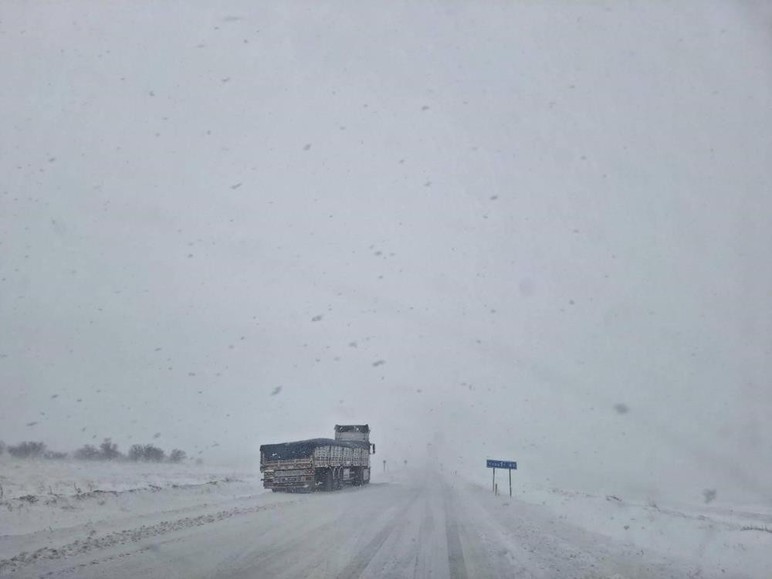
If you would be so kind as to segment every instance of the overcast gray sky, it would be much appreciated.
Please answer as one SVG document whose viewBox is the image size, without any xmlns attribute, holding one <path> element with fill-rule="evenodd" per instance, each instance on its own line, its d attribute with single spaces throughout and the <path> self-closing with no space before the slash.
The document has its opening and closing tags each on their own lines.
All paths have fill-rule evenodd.
<svg viewBox="0 0 772 579">
<path fill-rule="evenodd" d="M 607 487 L 697 497 L 706 486 L 749 499 L 769 498 L 772 344 L 772 195 L 772 39 L 753 3 L 565 3 L 562 11 L 541 3 L 208 3 L 91 3 L 69 1 L 53 3 L 3 2 L 0 16 L 0 440 L 38 439 L 66 451 L 110 435 L 122 447 L 151 440 L 217 461 L 256 453 L 261 443 L 331 434 L 334 423 L 370 422 L 381 460 L 420 459 L 429 440 L 440 446 L 441 461 L 468 470 L 480 469 L 485 458 L 519 459 L 524 479 L 587 488 Z"/>
</svg>

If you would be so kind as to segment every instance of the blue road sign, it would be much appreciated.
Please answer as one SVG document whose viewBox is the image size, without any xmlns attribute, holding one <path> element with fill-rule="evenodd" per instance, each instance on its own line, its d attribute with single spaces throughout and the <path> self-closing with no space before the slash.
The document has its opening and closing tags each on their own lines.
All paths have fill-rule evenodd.
<svg viewBox="0 0 772 579">
<path fill-rule="evenodd" d="M 510 469 L 517 470 L 517 462 L 515 461 L 486 460 L 486 464 L 487 468 Z"/>
</svg>

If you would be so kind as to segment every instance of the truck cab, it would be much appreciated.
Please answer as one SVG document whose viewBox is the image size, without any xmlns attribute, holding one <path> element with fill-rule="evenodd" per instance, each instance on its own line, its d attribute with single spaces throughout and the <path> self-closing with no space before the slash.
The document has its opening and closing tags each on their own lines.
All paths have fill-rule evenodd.
<svg viewBox="0 0 772 579">
<path fill-rule="evenodd" d="M 369 439 L 370 429 L 368 424 L 363 425 L 335 425 L 335 440 L 342 441 L 346 441 L 363 442 L 367 444 L 369 450 L 369 454 L 375 454 L 375 444 L 370 444 Z"/>
</svg>

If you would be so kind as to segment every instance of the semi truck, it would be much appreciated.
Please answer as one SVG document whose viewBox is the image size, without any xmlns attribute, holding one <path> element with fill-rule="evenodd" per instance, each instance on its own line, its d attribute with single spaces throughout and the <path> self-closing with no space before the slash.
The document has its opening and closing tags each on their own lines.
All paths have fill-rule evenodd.
<svg viewBox="0 0 772 579">
<path fill-rule="evenodd" d="M 375 454 L 375 445 L 369 442 L 370 429 L 368 424 L 362 425 L 335 425 L 335 439 L 321 438 L 273 444 L 264 444 L 260 446 L 260 470 L 263 476 L 264 488 L 277 492 L 299 492 L 330 491 L 339 489 L 345 486 L 358 486 L 368 484 L 370 480 L 370 454 Z"/>
</svg>

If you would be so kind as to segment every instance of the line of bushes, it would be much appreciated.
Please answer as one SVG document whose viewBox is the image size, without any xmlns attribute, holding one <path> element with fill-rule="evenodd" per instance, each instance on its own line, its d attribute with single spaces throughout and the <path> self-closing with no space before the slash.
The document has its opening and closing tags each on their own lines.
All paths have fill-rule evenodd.
<svg viewBox="0 0 772 579">
<path fill-rule="evenodd" d="M 185 451 L 178 449 L 174 449 L 167 455 L 163 449 L 151 444 L 133 444 L 126 455 L 119 451 L 117 444 L 107 437 L 98 447 L 93 445 L 87 444 L 73 452 L 71 456 L 79 460 L 106 461 L 161 462 L 180 463 L 188 459 Z M 0 456 L 6 451 L 12 456 L 22 459 L 63 459 L 69 457 L 70 453 L 48 450 L 44 442 L 34 441 L 25 441 L 15 445 L 6 445 L 0 440 Z"/>
</svg>

